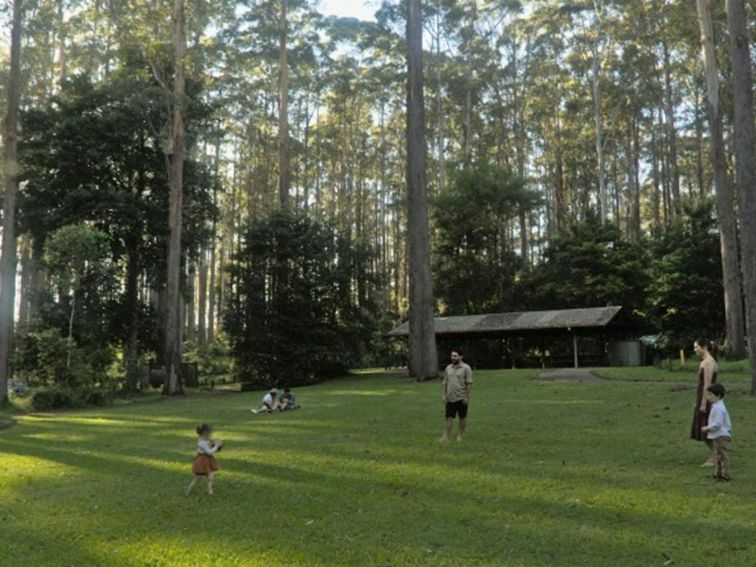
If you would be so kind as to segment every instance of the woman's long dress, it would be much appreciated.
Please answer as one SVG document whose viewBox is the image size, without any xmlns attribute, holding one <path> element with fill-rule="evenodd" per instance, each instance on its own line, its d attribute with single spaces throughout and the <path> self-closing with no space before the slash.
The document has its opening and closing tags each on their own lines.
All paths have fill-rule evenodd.
<svg viewBox="0 0 756 567">
<path fill-rule="evenodd" d="M 696 402 L 691 430 L 691 439 L 698 441 L 706 441 L 706 434 L 701 431 L 701 428 L 708 425 L 708 418 L 711 406 L 707 400 L 705 413 L 698 410 L 705 395 L 704 384 L 704 368 L 700 365 L 698 376 L 699 379 L 696 398 Z M 716 383 L 717 377 L 717 369 L 715 368 L 712 377 L 711 384 Z"/>
</svg>

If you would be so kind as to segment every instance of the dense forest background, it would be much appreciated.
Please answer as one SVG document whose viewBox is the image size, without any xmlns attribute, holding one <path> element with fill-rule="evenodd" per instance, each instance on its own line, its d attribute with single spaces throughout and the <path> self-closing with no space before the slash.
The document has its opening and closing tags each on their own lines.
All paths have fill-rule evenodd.
<svg viewBox="0 0 756 567">
<path fill-rule="evenodd" d="M 173 108 L 181 107 L 185 126 L 181 255 L 181 339 L 185 360 L 198 361 L 203 372 L 234 372 L 258 383 L 304 383 L 353 366 L 398 364 L 404 355 L 381 336 L 407 316 L 410 271 L 407 259 L 407 191 L 405 10 L 401 2 L 383 1 L 373 21 L 323 16 L 312 0 L 196 0 L 185 5 L 185 91 L 177 95 L 174 3 L 163 0 L 30 0 L 23 2 L 19 99 L 16 325 L 12 364 L 15 373 L 36 383 L 72 387 L 115 385 L 135 390 L 145 361 L 164 357 L 171 162 L 175 160 Z M 724 2 L 711 2 L 712 41 L 721 125 L 722 161 L 712 160 L 713 132 L 702 49 L 701 14 L 694 2 L 675 0 L 427 0 L 423 7 L 426 160 L 436 312 L 446 314 L 621 305 L 669 352 L 688 347 L 699 334 L 716 339 L 732 357 L 744 357 L 744 310 L 735 241 L 736 303 L 727 304 L 722 224 L 737 214 L 736 197 L 718 201 L 717 174 L 737 192 L 735 164 L 735 99 Z M 11 10 L 3 11 L 0 107 L 8 105 Z M 756 33 L 755 2 L 746 3 L 751 43 Z M 732 318 L 741 320 L 739 330 L 725 327 Z"/>
</svg>

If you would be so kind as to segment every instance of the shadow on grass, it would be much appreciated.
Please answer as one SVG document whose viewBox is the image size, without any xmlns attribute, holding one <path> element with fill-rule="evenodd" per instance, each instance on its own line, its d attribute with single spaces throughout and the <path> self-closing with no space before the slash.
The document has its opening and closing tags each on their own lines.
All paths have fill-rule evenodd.
<svg viewBox="0 0 756 567">
<path fill-rule="evenodd" d="M 674 517 L 662 520 L 651 512 L 604 508 L 592 503 L 549 501 L 549 492 L 526 476 L 510 474 L 500 480 L 512 484 L 510 495 L 492 497 L 484 486 L 463 484 L 458 487 L 425 471 L 412 483 L 402 479 L 403 471 L 396 471 L 397 478 L 383 478 L 380 470 L 355 466 L 334 459 L 331 467 L 316 469 L 309 463 L 298 463 L 302 468 L 230 458 L 223 461 L 229 471 L 247 470 L 243 484 L 219 479 L 217 500 L 201 496 L 183 500 L 177 489 L 161 490 L 166 501 L 160 507 L 151 505 L 147 488 L 131 489 L 121 508 L 111 514 L 105 509 L 91 514 L 91 520 L 132 544 L 148 539 L 172 542 L 187 536 L 187 526 L 191 526 L 192 539 L 197 541 L 196 561 L 204 563 L 203 549 L 214 547 L 213 558 L 218 561 L 231 554 L 245 556 L 253 563 L 255 549 L 268 549 L 275 534 L 285 535 L 286 550 L 305 564 L 357 564 L 394 564 L 524 563 L 529 564 L 605 564 L 611 557 L 615 564 L 653 564 L 666 552 L 674 556 L 688 545 L 691 532 L 715 531 L 722 526 L 702 519 Z M 66 554 L 68 564 L 106 564 L 85 537 L 75 546 L 58 545 L 58 538 L 36 533 L 31 525 L 23 537 Z M 752 530 L 728 525 L 728 541 L 750 541 Z M 129 560 L 141 565 L 157 558 L 139 556 L 138 545 Z M 225 522 L 196 523 L 196 514 L 224 518 Z M 178 474 L 166 474 L 161 486 L 175 486 Z M 648 524 L 659 526 L 655 535 L 649 538 Z M 171 565 L 169 544 L 163 561 Z M 16 525 L 4 538 L 22 530 Z"/>
<path fill-rule="evenodd" d="M 58 565 L 62 566 L 77 565 L 126 565 L 127 561 L 115 561 L 106 553 L 100 553 L 88 548 L 84 534 L 78 534 L 82 537 L 61 538 L 40 529 L 34 524 L 17 522 L 13 516 L 4 513 L 1 524 L 0 543 L 2 565 L 7 567 L 37 565 Z M 57 562 L 52 564 L 48 558 L 39 557 L 40 552 L 46 549 L 54 549 Z"/>
</svg>

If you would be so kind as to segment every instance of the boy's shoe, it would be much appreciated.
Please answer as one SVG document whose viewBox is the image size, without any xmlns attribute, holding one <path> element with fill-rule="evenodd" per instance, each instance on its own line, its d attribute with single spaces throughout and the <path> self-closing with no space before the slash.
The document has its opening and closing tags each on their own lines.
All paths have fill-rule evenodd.
<svg viewBox="0 0 756 567">
<path fill-rule="evenodd" d="M 717 464 L 712 460 L 707 460 L 707 461 L 703 463 L 700 467 L 713 467 Z"/>
</svg>

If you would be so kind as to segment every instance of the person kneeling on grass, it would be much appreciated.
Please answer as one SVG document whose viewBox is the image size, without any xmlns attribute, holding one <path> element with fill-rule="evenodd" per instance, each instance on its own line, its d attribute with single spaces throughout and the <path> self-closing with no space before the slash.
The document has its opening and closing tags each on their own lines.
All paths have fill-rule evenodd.
<svg viewBox="0 0 756 567">
<path fill-rule="evenodd" d="M 197 454 L 194 459 L 192 468 L 193 478 L 187 490 L 187 495 L 189 495 L 200 477 L 206 476 L 208 484 L 208 494 L 214 495 L 214 475 L 219 469 L 217 462 L 214 456 L 216 452 L 220 451 L 223 446 L 223 441 L 213 441 L 210 437 L 213 429 L 207 424 L 203 424 L 197 427 L 196 432 L 199 438 L 197 444 Z"/>
<path fill-rule="evenodd" d="M 714 455 L 715 469 L 713 477 L 718 481 L 731 481 L 730 465 L 728 453 L 728 446 L 731 441 L 731 435 L 732 423 L 728 412 L 723 400 L 726 392 L 724 386 L 720 384 L 712 384 L 706 390 L 706 399 L 712 404 L 707 426 L 702 427 L 701 431 L 707 435 L 707 439 L 712 442 L 712 450 Z"/>
<path fill-rule="evenodd" d="M 251 409 L 252 413 L 271 413 L 278 410 L 275 400 L 277 393 L 275 388 L 269 391 L 263 398 L 261 406 L 255 409 Z"/>
<path fill-rule="evenodd" d="M 286 411 L 291 410 L 298 409 L 302 406 L 297 405 L 295 395 L 291 392 L 289 388 L 285 388 L 284 391 L 279 400 L 277 406 L 278 411 Z"/>
</svg>

